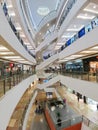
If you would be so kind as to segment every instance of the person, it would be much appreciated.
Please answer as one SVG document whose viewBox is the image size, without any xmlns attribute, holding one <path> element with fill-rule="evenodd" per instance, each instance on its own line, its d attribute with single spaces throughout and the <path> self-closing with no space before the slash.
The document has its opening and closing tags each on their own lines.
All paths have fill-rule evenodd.
<svg viewBox="0 0 98 130">
<path fill-rule="evenodd" d="M 37 99 L 35 102 L 35 105 L 37 105 Z"/>
<path fill-rule="evenodd" d="M 60 128 L 61 124 L 61 119 L 59 117 L 57 120 L 57 124 Z"/>
<path fill-rule="evenodd" d="M 63 101 L 63 103 L 67 104 L 66 103 L 66 98 L 64 98 Z"/>
<path fill-rule="evenodd" d="M 97 111 L 98 109 L 98 103 L 97 105 Z"/>
</svg>

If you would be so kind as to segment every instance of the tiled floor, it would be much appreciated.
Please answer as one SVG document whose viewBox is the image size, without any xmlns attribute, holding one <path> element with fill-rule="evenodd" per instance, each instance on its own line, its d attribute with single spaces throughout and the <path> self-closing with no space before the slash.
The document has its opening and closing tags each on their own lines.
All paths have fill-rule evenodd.
<svg viewBox="0 0 98 130">
<path fill-rule="evenodd" d="M 92 130 L 98 130 L 98 111 L 93 109 L 94 108 L 89 105 L 85 104 L 84 104 L 82 100 L 81 99 L 78 103 L 77 98 L 74 94 L 73 94 L 67 91 L 66 92 L 66 88 L 62 86 L 63 87 L 59 86 L 61 87 L 57 87 L 57 89 L 60 94 L 64 99 L 65 97 L 68 104 L 69 105 L 75 110 L 79 113 L 83 115 L 89 119 L 91 121 L 89 125 L 91 129 Z M 49 128 L 46 122 L 44 127 L 43 125 L 43 121 L 45 120 L 43 115 L 36 115 L 35 113 L 36 105 L 34 105 L 36 104 L 32 105 L 32 110 L 31 108 L 27 124 L 27 129 L 25 130 L 40 130 L 41 127 L 42 129 L 43 130 L 48 130 Z M 14 130 L 19 127 L 21 116 L 28 99 L 28 94 L 30 94 L 30 90 L 29 93 L 27 92 L 20 101 L 15 110 L 14 114 L 13 114 L 9 124 L 10 128 L 14 128 L 16 128 L 12 130 Z M 39 102 L 41 101 L 46 100 L 46 96 L 45 92 L 41 91 L 40 90 L 36 98 L 38 101 Z M 96 128 L 94 125 L 95 122 L 96 126 Z M 55 94 L 53 96 L 55 99 Z M 86 130 L 88 129 L 84 129 L 82 130 Z M 92 123 L 93 121 L 94 123 Z M 40 129 L 39 127 L 40 125 Z M 8 129 L 10 130 L 12 129 Z"/>
<path fill-rule="evenodd" d="M 32 94 L 34 88 L 33 87 L 29 89 L 24 93 L 24 94 L 17 105 L 13 113 L 9 123 L 8 128 L 7 130 L 14 130 L 14 129 L 18 130 L 20 127 L 24 112 L 25 109 L 27 104 L 28 104 L 28 102 Z"/>
<path fill-rule="evenodd" d="M 44 116 L 44 114 L 43 114 L 40 115 L 36 114 L 31 126 L 31 129 L 29 130 L 50 130 L 48 125 Z"/>
<path fill-rule="evenodd" d="M 65 97 L 68 104 L 69 105 L 80 114 L 83 115 L 91 121 L 89 125 L 92 130 L 98 130 L 98 110 L 93 108 L 95 107 L 94 106 L 88 105 L 84 103 L 83 104 L 83 100 L 79 100 L 79 103 L 76 96 L 76 95 L 73 94 L 67 91 L 66 92 L 66 88 L 62 86 L 63 87 L 58 87 L 57 89 L 60 94 L 64 99 Z"/>
</svg>

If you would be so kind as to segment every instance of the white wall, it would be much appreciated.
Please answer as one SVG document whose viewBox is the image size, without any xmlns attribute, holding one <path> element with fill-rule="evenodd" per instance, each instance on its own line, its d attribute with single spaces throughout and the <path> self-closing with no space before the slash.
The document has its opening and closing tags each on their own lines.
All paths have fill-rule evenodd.
<svg viewBox="0 0 98 130">
<path fill-rule="evenodd" d="M 37 77 L 38 76 L 35 75 L 31 76 L 28 78 L 24 80 L 17 85 L 6 93 L 4 97 L 1 99 L 0 104 L 0 130 L 6 130 L 6 126 L 7 127 L 10 120 L 12 114 L 17 104 L 24 93 L 29 86 L 33 81 L 37 79 Z"/>
<path fill-rule="evenodd" d="M 2 36 L 4 40 L 15 50 L 21 55 L 27 59 L 29 60 L 27 61 L 30 61 L 34 63 L 36 63 L 35 59 L 28 53 L 19 41 L 18 39 L 12 30 L 4 14 L 1 5 L 0 7 L 0 32 L 1 38 Z"/>
</svg>

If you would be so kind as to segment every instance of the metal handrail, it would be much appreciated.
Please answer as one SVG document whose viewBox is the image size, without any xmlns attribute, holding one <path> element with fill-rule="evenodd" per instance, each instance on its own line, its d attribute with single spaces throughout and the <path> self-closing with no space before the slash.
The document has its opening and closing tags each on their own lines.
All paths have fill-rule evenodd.
<svg viewBox="0 0 98 130">
<path fill-rule="evenodd" d="M 91 124 L 93 124 L 93 128 L 94 127 L 98 128 L 98 124 L 96 124 L 96 123 L 92 121 L 88 118 L 86 116 L 82 115 L 82 120 L 85 125 L 89 127 L 91 127 L 90 123 Z"/>
<path fill-rule="evenodd" d="M 26 73 L 21 72 L 18 74 L 12 74 L 12 75 L 7 77 L 7 76 L 2 77 L 2 79 L 0 79 L 0 98 L 6 94 L 6 92 L 13 88 L 15 86 L 23 80 L 32 75 L 34 74 L 32 73 L 24 72 Z"/>
</svg>

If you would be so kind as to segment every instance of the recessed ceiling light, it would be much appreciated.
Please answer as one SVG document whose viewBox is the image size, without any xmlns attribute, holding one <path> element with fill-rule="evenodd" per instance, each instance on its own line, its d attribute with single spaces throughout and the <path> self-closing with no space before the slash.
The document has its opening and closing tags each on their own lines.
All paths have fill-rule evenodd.
<svg viewBox="0 0 98 130">
<path fill-rule="evenodd" d="M 0 51 L 9 51 L 6 47 L 2 46 L 0 46 Z"/>
<path fill-rule="evenodd" d="M 98 5 L 97 5 L 94 3 L 90 2 L 87 6 L 88 7 L 84 8 L 84 12 L 85 11 L 93 13 L 98 14 Z"/>
<path fill-rule="evenodd" d="M 12 8 L 14 6 L 12 4 L 8 4 L 7 7 L 8 8 Z"/>
<path fill-rule="evenodd" d="M 17 59 L 12 59 L 15 61 L 25 61 L 25 59 L 19 58 Z"/>
<path fill-rule="evenodd" d="M 93 8 L 96 9 L 96 5 L 94 5 Z"/>
<path fill-rule="evenodd" d="M 91 49 L 96 49 L 94 50 L 98 49 L 98 46 L 94 46 L 96 47 L 92 47 Z"/>
<path fill-rule="evenodd" d="M 74 25 L 74 28 L 76 28 L 76 25 Z"/>
<path fill-rule="evenodd" d="M 84 11 L 87 11 L 93 13 L 98 14 L 98 11 L 97 11 L 90 9 L 84 9 Z"/>
<path fill-rule="evenodd" d="M 12 59 L 17 59 L 18 57 L 18 59 L 22 57 L 18 56 L 4 56 L 1 58 Z"/>
<path fill-rule="evenodd" d="M 28 42 L 24 42 L 25 45 L 30 45 L 30 43 Z"/>
<path fill-rule="evenodd" d="M 61 37 L 64 38 L 69 38 L 73 37 L 76 33 L 66 33 Z"/>
<path fill-rule="evenodd" d="M 15 12 L 10 12 L 9 14 L 10 18 L 11 16 L 15 16 Z"/>
<path fill-rule="evenodd" d="M 49 23 L 46 25 L 49 26 Z"/>
<path fill-rule="evenodd" d="M 57 46 L 60 46 L 61 44 L 61 46 L 65 44 L 66 43 L 57 43 Z"/>
<path fill-rule="evenodd" d="M 74 25 L 73 27 L 73 25 L 69 27 L 66 31 L 79 31 L 82 27 L 83 29 L 84 25 L 76 25 L 78 26 Z"/>
<path fill-rule="evenodd" d="M 55 49 L 56 50 L 60 48 L 62 46 L 56 46 Z"/>
<path fill-rule="evenodd" d="M 78 18 L 87 20 L 85 19 L 92 19 L 96 16 L 94 15 L 82 14 L 80 14 L 76 17 Z"/>
<path fill-rule="evenodd" d="M 24 38 L 26 36 L 23 34 L 19 34 L 21 35 L 19 36 Z"/>
<path fill-rule="evenodd" d="M 32 46 L 28 46 L 27 45 L 28 49 L 33 49 Z"/>
<path fill-rule="evenodd" d="M 72 55 L 69 57 L 71 57 L 75 58 L 85 56 L 83 55 Z"/>
<path fill-rule="evenodd" d="M 38 14 L 43 16 L 47 15 L 50 11 L 48 7 L 39 7 L 37 10 L 37 12 Z"/>
<path fill-rule="evenodd" d="M 90 51 L 89 50 L 80 52 L 81 53 L 97 53 L 98 51 Z"/>
<path fill-rule="evenodd" d="M 88 16 L 87 12 L 86 14 L 85 12 L 85 16 Z"/>
<path fill-rule="evenodd" d="M 22 29 L 19 25 L 18 27 L 17 25 L 16 30 L 22 30 Z"/>
<path fill-rule="evenodd" d="M 0 52 L 0 55 L 4 55 L 15 54 L 13 52 Z"/>
</svg>

